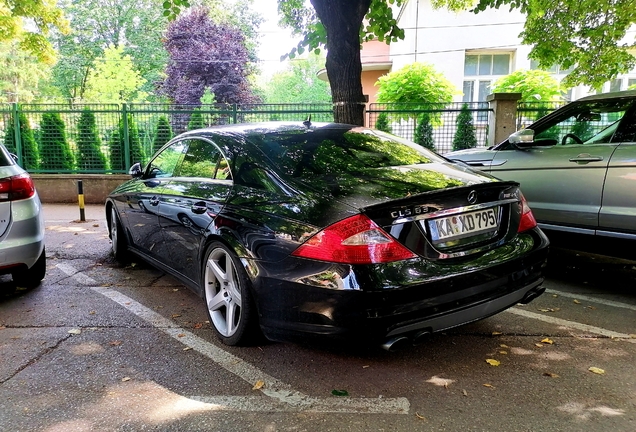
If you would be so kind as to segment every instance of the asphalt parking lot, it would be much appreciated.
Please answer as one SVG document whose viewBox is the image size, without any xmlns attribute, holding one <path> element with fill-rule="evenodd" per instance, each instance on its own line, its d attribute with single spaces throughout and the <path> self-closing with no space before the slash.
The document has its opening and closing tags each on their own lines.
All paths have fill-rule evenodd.
<svg viewBox="0 0 636 432">
<path fill-rule="evenodd" d="M 414 431 L 636 431 L 636 262 L 627 249 L 611 257 L 593 252 L 611 253 L 611 244 L 601 251 L 584 244 L 560 244 L 552 249 L 546 282 L 547 292 L 529 305 L 517 306 L 488 319 L 436 335 L 420 345 L 391 354 L 376 347 L 352 349 L 263 342 L 258 347 L 232 348 L 218 344 L 207 321 L 202 300 L 175 280 L 140 261 L 123 268 L 112 259 L 102 207 L 86 206 L 86 222 L 79 221 L 79 209 L 68 205 L 44 205 L 47 233 L 47 277 L 38 289 L 17 289 L 8 276 L 0 279 L 0 431 Z"/>
</svg>

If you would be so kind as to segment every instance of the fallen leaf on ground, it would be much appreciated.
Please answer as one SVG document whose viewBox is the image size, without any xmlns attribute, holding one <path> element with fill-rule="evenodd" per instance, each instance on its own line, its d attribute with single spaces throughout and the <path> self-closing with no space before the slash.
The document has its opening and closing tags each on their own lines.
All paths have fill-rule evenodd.
<svg viewBox="0 0 636 432">
<path fill-rule="evenodd" d="M 253 389 L 254 390 L 258 390 L 264 387 L 265 386 L 265 382 L 261 380 L 259 380 L 254 384 Z"/>
<path fill-rule="evenodd" d="M 486 383 L 482 385 L 485 387 L 489 387 L 488 388 L 494 389 L 494 386 L 490 384 Z"/>
<path fill-rule="evenodd" d="M 578 304 L 582 303 L 578 300 L 574 299 L 573 302 L 573 303 Z"/>
<path fill-rule="evenodd" d="M 504 344 L 500 344 L 500 348 L 506 348 L 506 349 L 510 347 Z"/>
<path fill-rule="evenodd" d="M 95 315 L 96 313 L 96 311 L 92 310 L 94 311 L 90 311 L 89 314 L 91 315 Z"/>
<path fill-rule="evenodd" d="M 122 344 L 122 341 L 120 340 L 114 340 L 110 342 L 109 341 L 109 345 L 114 346 L 118 346 Z"/>
<path fill-rule="evenodd" d="M 552 340 L 548 338 L 544 338 L 541 342 L 547 344 L 554 344 L 553 340 Z"/>
<path fill-rule="evenodd" d="M 499 351 L 499 354 L 506 355 L 509 353 L 506 351 Z"/>
<path fill-rule="evenodd" d="M 187 336 L 183 333 L 181 333 L 177 335 L 180 339 L 181 338 Z"/>
<path fill-rule="evenodd" d="M 504 334 L 502 332 L 494 331 L 493 333 L 492 331 L 492 336 L 496 336 Z"/>
<path fill-rule="evenodd" d="M 6 326 L 0 326 L 0 330 L 6 329 Z"/>
<path fill-rule="evenodd" d="M 362 368 L 368 368 L 371 366 L 367 365 L 363 365 L 365 366 L 362 366 Z"/>
<path fill-rule="evenodd" d="M 588 370 L 593 373 L 598 374 L 600 375 L 605 374 L 605 370 L 595 367 L 590 367 Z"/>
<path fill-rule="evenodd" d="M 182 316 L 179 314 L 173 314 L 172 313 L 171 318 L 175 318 L 180 317 Z"/>
<path fill-rule="evenodd" d="M 553 294 L 552 296 L 553 298 L 557 298 L 559 296 L 557 294 Z"/>
<path fill-rule="evenodd" d="M 77 335 L 81 334 L 81 330 L 79 329 L 72 329 L 67 332 L 70 334 Z"/>
<path fill-rule="evenodd" d="M 629 334 L 629 337 L 632 339 L 636 339 L 636 334 Z"/>
<path fill-rule="evenodd" d="M 129 377 L 125 377 L 120 381 L 125 382 L 129 381 L 132 379 Z"/>
<path fill-rule="evenodd" d="M 341 397 L 348 396 L 349 396 L 348 391 L 346 390 L 332 390 L 332 395 Z"/>
<path fill-rule="evenodd" d="M 468 396 L 468 392 L 464 389 L 463 388 L 462 393 L 464 396 Z"/>
<path fill-rule="evenodd" d="M 542 374 L 545 376 L 547 376 L 553 378 L 557 378 L 560 376 L 554 373 L 548 372 L 546 372 Z"/>
<path fill-rule="evenodd" d="M 417 418 L 422 420 L 426 420 L 426 418 L 418 413 L 416 411 L 415 414 Z"/>
<path fill-rule="evenodd" d="M 587 306 L 588 309 L 595 310 L 596 308 L 597 307 L 591 306 Z"/>
<path fill-rule="evenodd" d="M 500 364 L 500 362 L 494 359 L 486 359 L 486 362 L 492 366 L 499 366 Z"/>
<path fill-rule="evenodd" d="M 535 346 L 542 348 L 544 347 L 544 344 L 539 343 L 535 343 Z"/>
<path fill-rule="evenodd" d="M 179 289 L 174 289 L 171 291 L 175 292 L 179 291 Z"/>
<path fill-rule="evenodd" d="M 192 347 L 187 347 L 182 349 L 184 350 L 182 351 L 187 351 L 192 350 Z"/>
<path fill-rule="evenodd" d="M 199 329 L 203 327 L 203 324 L 201 323 L 197 323 L 194 325 L 194 329 Z"/>
</svg>

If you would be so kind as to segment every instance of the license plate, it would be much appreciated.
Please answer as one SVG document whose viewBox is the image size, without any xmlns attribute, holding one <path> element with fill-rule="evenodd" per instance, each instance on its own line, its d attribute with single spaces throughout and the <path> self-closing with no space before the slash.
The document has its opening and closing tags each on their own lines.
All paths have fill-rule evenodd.
<svg viewBox="0 0 636 432">
<path fill-rule="evenodd" d="M 498 227 L 498 219 L 499 207 L 495 207 L 487 209 L 464 213 L 428 221 L 428 227 L 433 241 L 455 239 L 496 230 Z"/>
</svg>

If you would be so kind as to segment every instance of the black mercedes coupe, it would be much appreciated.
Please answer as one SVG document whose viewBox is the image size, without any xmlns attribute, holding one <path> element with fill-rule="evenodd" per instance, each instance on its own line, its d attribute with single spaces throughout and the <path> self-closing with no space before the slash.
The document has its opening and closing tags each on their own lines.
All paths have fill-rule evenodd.
<svg viewBox="0 0 636 432">
<path fill-rule="evenodd" d="M 527 303 L 541 294 L 549 241 L 539 228 L 516 182 L 503 181 L 454 163 L 411 142 L 375 130 L 351 125 L 271 122 L 212 127 L 183 133 L 166 144 L 145 167 L 135 164 L 130 171 L 132 179 L 117 187 L 108 197 L 105 207 L 113 253 L 118 260 L 128 260 L 131 252 L 182 281 L 205 300 L 212 328 L 226 345 L 250 344 L 260 333 L 272 340 L 310 340 L 314 337 L 382 344 L 389 351 L 420 340 L 430 334 L 490 316 L 519 303 Z"/>
</svg>

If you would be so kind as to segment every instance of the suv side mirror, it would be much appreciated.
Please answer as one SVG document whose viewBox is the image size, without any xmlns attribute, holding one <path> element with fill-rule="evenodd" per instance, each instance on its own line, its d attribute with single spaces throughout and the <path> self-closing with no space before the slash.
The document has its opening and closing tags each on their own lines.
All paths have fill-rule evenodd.
<svg viewBox="0 0 636 432">
<path fill-rule="evenodd" d="M 556 139 L 548 138 L 540 138 L 535 140 L 535 134 L 534 130 L 530 129 L 524 129 L 514 133 L 510 135 L 508 139 L 509 143 L 513 145 L 519 149 L 523 149 L 531 147 L 548 146 L 553 146 L 558 143 Z"/>
<path fill-rule="evenodd" d="M 515 145 L 520 144 L 523 146 L 525 144 L 529 144 L 534 142 L 534 130 L 530 129 L 522 129 L 510 135 L 508 139 L 510 143 Z"/>
</svg>

